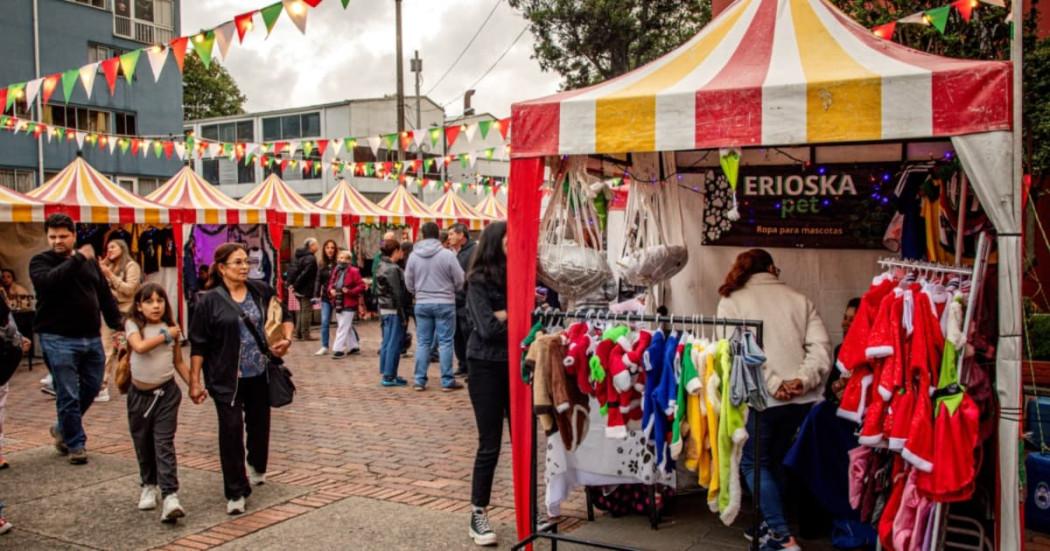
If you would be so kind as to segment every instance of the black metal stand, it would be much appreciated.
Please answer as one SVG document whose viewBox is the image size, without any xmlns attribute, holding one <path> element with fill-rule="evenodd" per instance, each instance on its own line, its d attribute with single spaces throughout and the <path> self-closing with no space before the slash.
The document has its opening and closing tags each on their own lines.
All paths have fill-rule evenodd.
<svg viewBox="0 0 1050 551">
<path fill-rule="evenodd" d="M 734 319 L 703 316 L 620 314 L 604 311 L 581 311 L 567 312 L 538 309 L 533 314 L 533 319 L 548 324 L 565 319 L 603 321 L 644 322 L 662 324 L 694 326 L 701 325 L 719 327 L 738 327 L 754 329 L 757 342 L 761 347 L 763 340 L 763 322 L 759 320 Z M 562 542 L 601 549 L 617 551 L 636 551 L 636 548 L 578 538 L 558 533 L 558 526 L 556 522 L 539 523 L 537 480 L 535 475 L 537 467 L 537 416 L 533 405 L 531 420 L 532 445 L 530 451 L 530 534 L 510 548 L 516 551 L 540 540 L 549 540 L 552 551 L 557 551 L 557 542 Z M 756 416 L 754 434 L 752 434 L 755 463 L 753 475 L 753 520 L 752 531 L 754 535 L 750 547 L 754 551 L 758 551 L 760 544 L 758 534 L 761 522 L 760 501 L 760 474 L 761 466 L 760 433 L 761 429 L 760 418 Z M 655 529 L 660 519 L 655 497 L 655 484 L 650 489 L 651 506 L 649 518 L 651 527 Z M 588 521 L 594 521 L 593 505 L 588 495 L 587 500 Z M 531 387 L 534 375 L 529 371 L 526 384 Z M 748 414 L 758 416 L 761 411 L 755 410 Z"/>
</svg>

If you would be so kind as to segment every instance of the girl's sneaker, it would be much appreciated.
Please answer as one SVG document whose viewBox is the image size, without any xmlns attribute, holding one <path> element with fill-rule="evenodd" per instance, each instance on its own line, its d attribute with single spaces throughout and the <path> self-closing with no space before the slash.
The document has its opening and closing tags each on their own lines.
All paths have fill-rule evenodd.
<svg viewBox="0 0 1050 551">
<path fill-rule="evenodd" d="M 155 485 L 144 485 L 142 490 L 138 504 L 138 509 L 143 511 L 155 509 L 160 496 L 159 488 Z"/>
<path fill-rule="evenodd" d="M 318 356 L 324 356 L 328 354 L 330 350 L 326 347 L 322 347 L 313 355 Z"/>
<path fill-rule="evenodd" d="M 477 546 L 491 546 L 498 544 L 498 537 L 492 528 L 485 511 L 479 508 L 473 508 L 471 515 L 469 534 Z"/>
<path fill-rule="evenodd" d="M 796 540 L 791 535 L 785 535 L 781 536 L 769 531 L 767 538 L 761 542 L 760 551 L 802 551 Z"/>
<path fill-rule="evenodd" d="M 168 523 L 173 523 L 177 522 L 177 519 L 185 516 L 185 512 L 178 500 L 177 494 L 170 494 L 164 497 L 162 509 L 161 522 Z"/>
</svg>

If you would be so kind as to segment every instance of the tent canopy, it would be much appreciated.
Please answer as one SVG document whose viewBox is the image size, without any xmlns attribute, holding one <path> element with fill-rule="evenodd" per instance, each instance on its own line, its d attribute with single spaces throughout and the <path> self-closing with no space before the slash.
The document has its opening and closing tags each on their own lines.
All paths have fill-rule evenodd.
<svg viewBox="0 0 1050 551">
<path fill-rule="evenodd" d="M 45 204 L 35 199 L 4 186 L 0 186 L 0 222 L 43 222 L 45 215 Z"/>
<path fill-rule="evenodd" d="M 382 208 L 394 212 L 411 220 L 420 221 L 434 221 L 442 218 L 421 201 L 406 190 L 405 185 L 398 185 L 395 189 L 377 204 Z"/>
<path fill-rule="evenodd" d="M 371 224 L 383 223 L 401 225 L 405 224 L 405 216 L 381 207 L 370 200 L 349 184 L 350 183 L 343 178 L 322 200 L 317 203 L 320 207 L 332 211 L 342 213 L 346 219 L 346 225 L 362 223 Z"/>
<path fill-rule="evenodd" d="M 453 190 L 451 188 L 446 191 L 444 195 L 431 205 L 430 209 L 438 215 L 441 219 L 463 223 L 473 230 L 479 230 L 492 220 L 480 213 Z"/>
<path fill-rule="evenodd" d="M 171 208 L 180 222 L 199 224 L 257 224 L 266 222 L 265 210 L 253 205 L 242 203 L 227 196 L 201 177 L 189 167 L 185 166 L 162 186 L 147 196 L 146 198 Z"/>
<path fill-rule="evenodd" d="M 168 207 L 135 195 L 116 184 L 88 164 L 83 158 L 78 156 L 65 168 L 42 186 L 27 193 L 29 197 L 53 206 L 48 211 L 66 213 L 79 223 L 131 223 L 164 224 L 169 222 Z"/>
<path fill-rule="evenodd" d="M 725 147 L 875 141 L 938 137 L 1011 129 L 1011 65 L 1005 62 L 950 59 L 919 52 L 880 38 L 847 17 L 825 0 L 737 0 L 683 46 L 642 68 L 598 85 L 514 105 L 513 157 L 517 158 L 562 154 L 618 153 L 685 150 Z"/>
<path fill-rule="evenodd" d="M 497 220 L 507 220 L 507 208 L 502 202 L 498 200 L 495 193 L 489 195 L 477 205 L 473 208 L 481 214 L 489 218 Z"/>
<path fill-rule="evenodd" d="M 340 214 L 320 207 L 305 199 L 275 174 L 271 174 L 258 186 L 241 199 L 241 202 L 266 209 L 268 213 L 269 222 L 294 227 L 337 227 L 341 226 Z"/>
</svg>

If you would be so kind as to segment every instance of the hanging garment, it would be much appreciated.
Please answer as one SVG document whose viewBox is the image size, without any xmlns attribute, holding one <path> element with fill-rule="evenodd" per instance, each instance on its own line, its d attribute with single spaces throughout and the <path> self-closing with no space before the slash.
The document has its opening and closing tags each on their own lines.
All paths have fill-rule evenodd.
<svg viewBox="0 0 1050 551">
<path fill-rule="evenodd" d="M 883 299 L 894 290 L 895 284 L 889 276 L 879 276 L 861 300 L 861 304 L 840 348 L 837 361 L 837 367 L 844 375 L 849 374 L 849 379 L 838 408 L 838 416 L 860 424 L 869 399 L 870 391 L 874 377 L 866 352 L 870 334 Z"/>
<path fill-rule="evenodd" d="M 718 344 L 715 360 L 721 382 L 721 412 L 718 432 L 719 440 L 718 447 L 720 476 L 718 501 L 720 518 L 724 524 L 731 525 L 739 512 L 741 500 L 740 464 L 744 446 L 748 438 L 746 426 L 748 412 L 746 404 L 735 406 L 731 404 L 729 382 L 732 377 L 732 358 L 728 341 L 722 339 Z"/>
<path fill-rule="evenodd" d="M 579 392 L 586 395 L 594 395 L 594 388 L 590 381 L 589 359 L 588 354 L 592 346 L 593 341 L 591 328 L 589 324 L 584 322 L 579 322 L 571 326 L 567 331 L 562 334 L 563 344 L 567 345 L 567 352 L 563 363 L 569 376 L 574 379 Z"/>
<path fill-rule="evenodd" d="M 705 349 L 705 370 L 704 397 L 705 415 L 707 426 L 708 447 L 711 458 L 711 473 L 708 481 L 701 481 L 700 485 L 708 488 L 707 497 L 709 509 L 713 512 L 717 512 L 721 488 L 720 479 L 721 468 L 719 442 L 719 432 L 721 412 L 721 382 L 716 365 L 717 342 L 712 342 Z"/>
<path fill-rule="evenodd" d="M 692 359 L 693 344 L 691 335 L 682 339 L 684 344 L 681 344 L 678 362 L 681 366 L 678 379 L 672 426 L 672 435 L 670 443 L 671 459 L 678 460 L 684 448 L 683 437 L 683 426 L 686 422 L 687 404 L 687 397 L 686 386 L 684 382 L 685 378 L 696 372 Z M 687 425 L 685 429 L 687 434 L 689 429 Z"/>
<path fill-rule="evenodd" d="M 899 456 L 895 456 L 893 462 L 892 479 L 891 477 L 892 490 L 879 518 L 877 530 L 883 549 L 890 551 L 900 551 L 894 545 L 893 539 L 894 529 L 894 522 L 902 503 L 905 487 L 904 483 L 907 475 L 904 462 Z"/>
<path fill-rule="evenodd" d="M 921 495 L 916 484 L 917 471 L 912 468 L 908 468 L 900 505 L 893 522 L 893 531 L 892 535 L 893 549 L 900 551 L 908 551 L 914 548 L 917 541 L 921 547 L 921 542 L 924 538 L 924 531 L 920 532 L 920 526 L 924 529 L 924 521 L 920 520 L 931 501 Z"/>
<path fill-rule="evenodd" d="M 666 346 L 665 336 L 662 330 L 658 330 L 653 334 L 651 343 L 644 357 L 644 362 L 646 374 L 645 383 L 642 399 L 643 420 L 642 420 L 643 432 L 648 438 L 652 439 L 656 424 L 655 414 L 657 410 L 654 397 L 663 370 L 664 354 Z"/>
<path fill-rule="evenodd" d="M 588 397 L 579 392 L 573 381 L 568 379 L 563 366 L 565 350 L 560 334 L 549 335 L 539 334 L 530 349 L 527 361 L 534 361 L 533 370 L 533 390 L 534 408 L 547 435 L 557 433 L 568 451 L 574 450 L 585 436 L 589 423 L 587 417 L 589 410 Z"/>
<path fill-rule="evenodd" d="M 681 336 L 677 333 L 673 333 L 667 338 L 664 350 L 663 367 L 659 379 L 652 396 L 654 410 L 653 415 L 653 429 L 650 437 L 656 456 L 658 465 L 665 470 L 674 470 L 674 465 L 670 457 L 670 427 L 674 412 L 674 405 L 673 401 L 676 397 L 676 380 L 675 367 L 679 357 L 679 340 Z"/>
<path fill-rule="evenodd" d="M 745 331 L 738 327 L 734 332 L 731 341 L 733 359 L 732 378 L 730 385 L 731 402 L 735 407 L 745 403 L 750 407 L 759 411 L 765 410 L 770 397 L 763 378 L 762 367 L 766 361 L 765 354 L 758 345 L 754 334 L 750 331 Z"/>
</svg>

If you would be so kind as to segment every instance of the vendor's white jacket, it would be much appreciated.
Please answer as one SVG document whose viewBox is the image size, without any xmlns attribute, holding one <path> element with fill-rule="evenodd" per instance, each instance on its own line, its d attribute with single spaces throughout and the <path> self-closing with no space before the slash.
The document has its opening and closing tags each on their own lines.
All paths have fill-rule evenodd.
<svg viewBox="0 0 1050 551">
<path fill-rule="evenodd" d="M 719 301 L 717 312 L 719 317 L 763 320 L 763 347 L 767 360 L 763 368 L 766 385 L 771 397 L 785 380 L 800 379 L 807 391 L 789 402 L 780 402 L 771 398 L 769 405 L 774 406 L 789 403 L 803 404 L 817 402 L 822 398 L 824 384 L 832 365 L 830 339 L 824 324 L 812 302 L 806 297 L 767 272 L 753 275 L 745 286 Z"/>
</svg>

